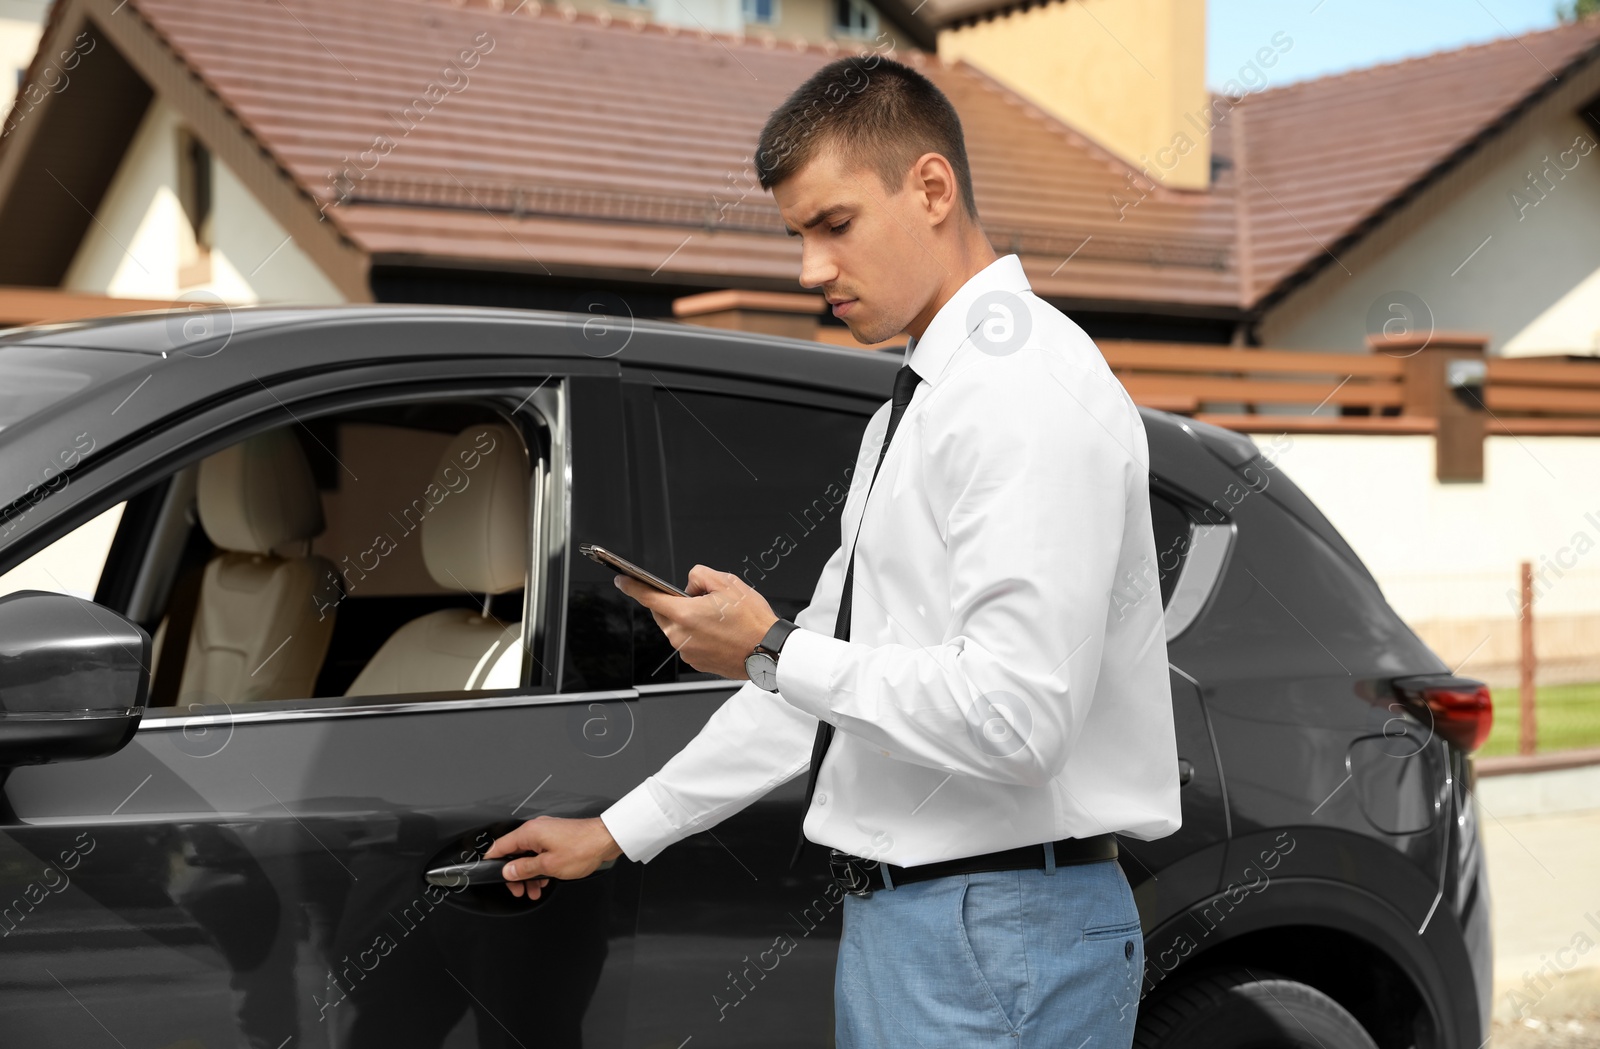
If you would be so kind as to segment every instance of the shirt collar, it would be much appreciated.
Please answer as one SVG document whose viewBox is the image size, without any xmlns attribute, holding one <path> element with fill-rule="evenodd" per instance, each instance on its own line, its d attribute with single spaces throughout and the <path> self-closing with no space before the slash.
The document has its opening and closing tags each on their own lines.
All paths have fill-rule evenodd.
<svg viewBox="0 0 1600 1049">
<path fill-rule="evenodd" d="M 932 386 L 957 350 L 982 321 L 982 317 L 968 325 L 968 309 L 984 293 L 997 290 L 1019 293 L 1032 290 L 1017 254 L 1011 253 L 998 258 L 966 281 L 936 313 L 920 339 L 910 335 L 905 352 L 906 363 Z"/>
</svg>

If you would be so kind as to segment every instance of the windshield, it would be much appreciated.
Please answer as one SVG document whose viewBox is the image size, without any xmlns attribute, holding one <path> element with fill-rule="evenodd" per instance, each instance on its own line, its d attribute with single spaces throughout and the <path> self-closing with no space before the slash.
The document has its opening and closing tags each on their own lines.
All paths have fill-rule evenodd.
<svg viewBox="0 0 1600 1049">
<path fill-rule="evenodd" d="M 94 383 L 108 380 L 149 364 L 149 357 L 133 353 L 22 344 L 0 345 L 0 432 L 41 413 Z"/>
</svg>

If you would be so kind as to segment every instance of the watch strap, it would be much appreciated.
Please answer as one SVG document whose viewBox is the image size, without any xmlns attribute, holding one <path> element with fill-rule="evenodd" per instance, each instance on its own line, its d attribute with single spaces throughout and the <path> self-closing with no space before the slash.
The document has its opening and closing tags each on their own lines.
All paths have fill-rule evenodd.
<svg viewBox="0 0 1600 1049">
<path fill-rule="evenodd" d="M 793 622 L 779 618 L 764 636 L 759 647 L 775 655 L 781 652 L 781 649 L 789 634 L 798 629 L 798 625 Z"/>
</svg>

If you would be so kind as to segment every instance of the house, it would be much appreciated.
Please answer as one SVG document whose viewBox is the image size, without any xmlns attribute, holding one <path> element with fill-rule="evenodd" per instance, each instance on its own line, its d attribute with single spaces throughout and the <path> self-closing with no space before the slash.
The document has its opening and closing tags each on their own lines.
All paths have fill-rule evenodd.
<svg viewBox="0 0 1600 1049">
<path fill-rule="evenodd" d="M 1293 474 L 1369 563 L 1400 611 L 1448 659 L 1515 665 L 1516 616 L 1503 597 L 1520 561 L 1567 549 L 1585 525 L 1582 486 L 1545 487 L 1545 477 L 1592 477 L 1599 464 L 1600 351 L 1600 19 L 1278 88 L 1271 69 L 1296 41 L 1272 30 L 1220 93 L 1204 88 L 1204 0 L 929 0 L 908 9 L 878 0 L 848 33 L 824 25 L 833 1 L 732 7 L 628 4 L 486 0 L 56 0 L 0 143 L 0 324 L 171 302 L 448 302 L 607 312 L 761 328 L 854 347 L 853 338 L 796 279 L 799 249 L 754 176 L 751 154 L 766 116 L 809 74 L 839 55 L 889 55 L 924 71 L 962 113 L 979 213 L 997 251 L 1018 253 L 1034 287 L 1092 334 L 1137 401 L 1290 441 Z M 1599 662 L 1600 590 L 1568 580 L 1552 591 L 1551 659 Z"/>
<path fill-rule="evenodd" d="M 1256 310 L 1255 340 L 1283 348 L 1359 347 L 1362 338 L 1389 324 L 1482 332 L 1492 356 L 1600 355 L 1600 81 L 1600 19 L 1576 25 L 1290 86 L 1264 94 L 1242 106 L 1246 159 L 1254 176 L 1241 184 L 1245 213 L 1278 217 L 1252 232 L 1248 297 Z M 1308 237 L 1325 250 L 1303 251 Z"/>
<path fill-rule="evenodd" d="M 673 300 L 701 291 L 796 292 L 797 246 L 784 234 L 772 199 L 755 184 L 749 157 L 764 118 L 804 76 L 841 53 L 889 54 L 924 68 L 963 112 L 979 205 L 997 249 L 1021 253 L 1041 292 L 1084 315 L 1100 333 L 1226 344 L 1247 314 L 1239 299 L 1233 171 L 1219 165 L 1205 192 L 1159 187 L 1123 215 L 1115 198 L 1130 193 L 1129 163 L 1058 117 L 1055 101 L 1032 101 L 977 65 L 921 51 L 892 35 L 858 47 L 729 35 L 548 6 L 408 0 L 346 0 L 302 6 L 234 0 L 63 0 L 52 7 L 35 70 L 84 33 L 86 53 L 69 89 L 14 111 L 0 149 L 0 237 L 40 247 L 0 258 L 0 284 L 152 299 L 213 296 L 223 302 L 417 300 L 566 308 L 597 290 L 620 296 L 637 315 L 671 316 Z M 1175 41 L 1192 32 L 1198 0 L 1126 0 Z M 1150 107 L 1142 128 L 1177 121 L 1183 106 L 1168 98 L 1119 92 L 1096 104 Z M 1204 99 L 1199 61 L 1187 71 L 1193 99 Z M 1170 134 L 1148 133 L 1149 149 Z"/>
<path fill-rule="evenodd" d="M 1273 32 L 1222 95 L 1204 90 L 1202 0 L 932 0 L 913 18 L 884 14 L 873 38 L 712 30 L 598 8 L 477 0 L 335 0 L 312 5 L 244 0 L 64 0 L 52 6 L 29 84 L 45 84 L 62 61 L 80 62 L 65 90 L 20 95 L 0 144 L 0 237 L 39 248 L 0 259 L 0 284 L 159 300 L 211 295 L 224 302 L 419 300 L 565 308 L 598 291 L 618 296 L 640 315 L 671 316 L 673 300 L 701 291 L 795 292 L 796 252 L 749 163 L 763 118 L 809 72 L 839 54 L 889 54 L 920 67 L 962 111 L 980 212 L 998 250 L 1019 252 L 1036 287 L 1100 337 L 1366 352 L 1363 336 L 1396 323 L 1375 301 L 1396 290 L 1421 300 L 1436 327 L 1484 333 L 1490 353 L 1594 354 L 1600 249 L 1580 234 L 1600 206 L 1598 164 L 1584 164 L 1600 90 L 1600 23 L 1590 22 L 1279 89 L 1260 90 L 1293 38 Z M 826 338 L 849 337 L 809 296 L 797 302 Z M 1418 283 L 1419 259 L 1439 272 Z"/>
</svg>

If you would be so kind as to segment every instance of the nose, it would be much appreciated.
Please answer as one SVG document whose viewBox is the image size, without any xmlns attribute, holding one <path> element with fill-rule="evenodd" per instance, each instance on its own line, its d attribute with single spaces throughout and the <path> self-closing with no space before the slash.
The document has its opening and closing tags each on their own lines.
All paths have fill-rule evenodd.
<svg viewBox="0 0 1600 1049">
<path fill-rule="evenodd" d="M 799 283 L 807 289 L 819 287 L 836 279 L 837 271 L 825 252 L 803 243 L 802 248 L 802 262 Z"/>
</svg>

